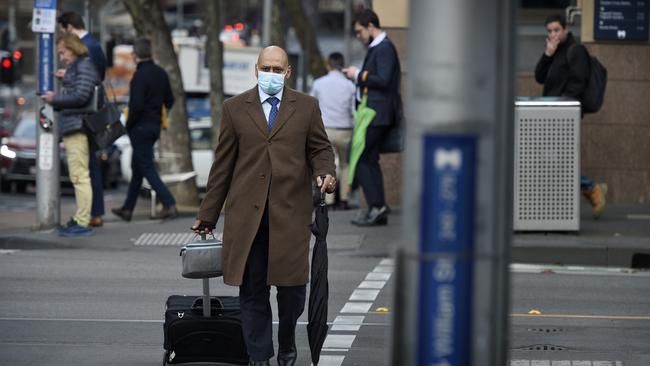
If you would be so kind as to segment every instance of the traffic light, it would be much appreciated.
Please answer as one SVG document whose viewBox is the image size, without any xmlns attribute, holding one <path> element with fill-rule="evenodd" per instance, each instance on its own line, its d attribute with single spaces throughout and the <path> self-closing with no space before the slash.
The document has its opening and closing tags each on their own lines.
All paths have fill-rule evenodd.
<svg viewBox="0 0 650 366">
<path fill-rule="evenodd" d="M 14 67 L 14 59 L 10 56 L 3 56 L 0 61 L 0 82 L 3 84 L 7 84 L 11 85 L 15 82 Z"/>
</svg>

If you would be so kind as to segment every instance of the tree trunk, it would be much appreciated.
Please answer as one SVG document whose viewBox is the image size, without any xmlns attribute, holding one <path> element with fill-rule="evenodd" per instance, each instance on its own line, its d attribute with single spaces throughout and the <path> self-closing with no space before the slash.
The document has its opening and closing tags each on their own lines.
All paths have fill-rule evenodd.
<svg viewBox="0 0 650 366">
<path fill-rule="evenodd" d="M 271 44 L 282 48 L 286 50 L 286 46 L 285 25 L 284 18 L 282 13 L 281 4 L 280 0 L 273 1 L 272 11 L 271 40 Z"/>
<path fill-rule="evenodd" d="M 320 51 L 314 27 L 310 24 L 303 8 L 300 0 L 284 0 L 287 9 L 291 18 L 292 23 L 306 57 L 309 57 L 309 64 L 310 74 L 315 78 L 325 75 L 327 72 L 324 61 Z"/>
<path fill-rule="evenodd" d="M 221 0 L 216 0 L 212 1 L 207 1 L 207 10 L 206 25 L 207 41 L 206 48 L 210 79 L 210 102 L 212 126 L 212 147 L 215 149 L 218 143 L 222 112 L 222 104 L 224 100 L 223 87 L 223 78 L 222 74 L 223 68 L 223 46 L 219 38 L 221 27 L 220 15 L 222 10 L 221 5 Z"/>
<path fill-rule="evenodd" d="M 177 56 L 173 47 L 170 31 L 164 19 L 163 11 L 158 0 L 123 0 L 125 7 L 132 17 L 134 26 L 138 35 L 151 39 L 153 57 L 156 61 L 168 74 L 175 102 L 173 107 L 169 112 L 169 127 L 161 133 L 160 146 L 161 155 L 160 166 L 162 173 L 180 173 L 194 171 L 191 156 L 191 143 L 188 128 L 188 120 L 185 94 Z M 195 178 L 184 182 L 172 184 L 169 187 L 179 206 L 190 207 L 196 207 L 199 201 Z"/>
</svg>

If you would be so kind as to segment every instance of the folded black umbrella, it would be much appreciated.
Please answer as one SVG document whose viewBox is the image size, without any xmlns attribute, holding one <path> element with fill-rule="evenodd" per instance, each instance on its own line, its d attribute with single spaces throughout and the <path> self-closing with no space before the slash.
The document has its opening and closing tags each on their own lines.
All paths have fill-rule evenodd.
<svg viewBox="0 0 650 366">
<path fill-rule="evenodd" d="M 317 365 L 319 361 L 322 347 L 328 331 L 327 319 L 329 290 L 328 287 L 328 258 L 326 237 L 329 225 L 328 210 L 324 200 L 324 195 L 322 194 L 320 203 L 315 209 L 315 217 L 311 227 L 311 230 L 316 239 L 312 255 L 310 289 L 310 293 L 308 311 L 308 322 L 307 329 L 312 361 L 313 365 Z"/>
</svg>

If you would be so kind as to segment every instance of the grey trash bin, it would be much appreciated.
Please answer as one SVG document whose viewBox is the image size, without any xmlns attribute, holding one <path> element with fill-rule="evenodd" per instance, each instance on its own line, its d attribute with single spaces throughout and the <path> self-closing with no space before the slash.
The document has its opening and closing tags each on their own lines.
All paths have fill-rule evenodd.
<svg viewBox="0 0 650 366">
<path fill-rule="evenodd" d="M 536 97 L 518 97 L 515 103 L 514 190 L 513 226 L 515 231 L 579 231 L 580 217 L 580 123 L 581 119 L 580 102 L 564 98 Z"/>
</svg>

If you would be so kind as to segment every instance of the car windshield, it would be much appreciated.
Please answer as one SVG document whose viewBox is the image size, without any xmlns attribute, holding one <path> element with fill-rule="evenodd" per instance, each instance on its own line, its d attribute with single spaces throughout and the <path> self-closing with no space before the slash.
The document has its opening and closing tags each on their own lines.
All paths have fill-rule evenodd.
<svg viewBox="0 0 650 366">
<path fill-rule="evenodd" d="M 27 116 L 23 117 L 17 126 L 14 132 L 14 137 L 30 139 L 36 139 L 36 133 L 35 118 L 32 114 L 31 117 Z"/>
</svg>

